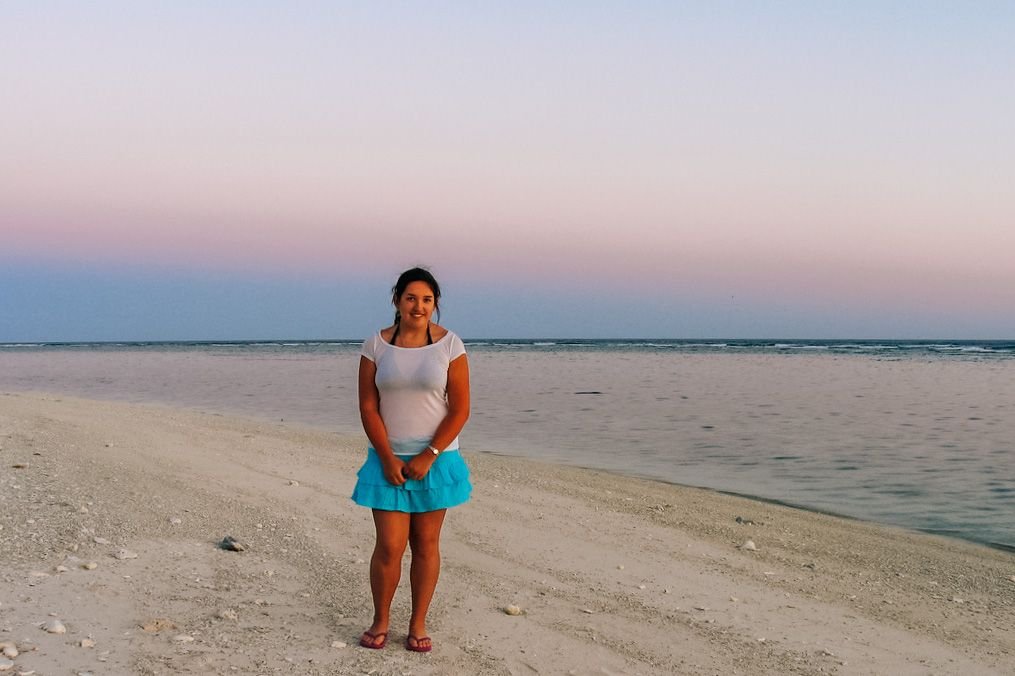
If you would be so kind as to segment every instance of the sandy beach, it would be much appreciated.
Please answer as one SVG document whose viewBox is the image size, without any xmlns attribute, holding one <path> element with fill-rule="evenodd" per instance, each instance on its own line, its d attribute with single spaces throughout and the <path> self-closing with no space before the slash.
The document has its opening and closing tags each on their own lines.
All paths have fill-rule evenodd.
<svg viewBox="0 0 1015 676">
<path fill-rule="evenodd" d="M 401 589 L 395 599 L 393 633 L 387 649 L 372 652 L 355 646 L 371 615 L 366 571 L 373 537 L 369 513 L 348 500 L 365 441 L 324 430 L 157 406 L 103 402 L 40 394 L 0 394 L 0 640 L 14 648 L 0 666 L 10 674 L 172 674 L 187 673 L 300 674 L 1002 674 L 1015 670 L 1015 556 L 964 542 L 808 512 L 712 492 L 468 451 L 475 487 L 474 500 L 449 514 L 443 537 L 444 567 L 429 622 L 436 649 L 429 655 L 410 654 L 401 647 L 408 615 L 408 589 Z M 246 545 L 243 552 L 225 551 L 215 544 L 228 534 Z M 43 626 L 58 620 L 65 633 L 48 633 Z M 503 612 L 508 604 L 520 607 L 520 616 Z"/>
</svg>

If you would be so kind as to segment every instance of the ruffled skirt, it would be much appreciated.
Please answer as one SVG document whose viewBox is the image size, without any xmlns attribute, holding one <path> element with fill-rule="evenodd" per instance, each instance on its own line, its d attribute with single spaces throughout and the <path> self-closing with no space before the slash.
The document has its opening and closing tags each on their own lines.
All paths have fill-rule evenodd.
<svg viewBox="0 0 1015 676">
<path fill-rule="evenodd" d="M 357 473 L 358 479 L 351 498 L 358 504 L 372 509 L 413 513 L 434 511 L 460 505 L 468 500 L 472 489 L 468 467 L 457 450 L 443 451 L 438 455 L 427 474 L 420 480 L 408 480 L 401 486 L 391 485 L 385 477 L 379 457 L 373 448 L 369 448 L 366 461 Z M 411 455 L 399 456 L 403 461 L 411 459 Z"/>
</svg>

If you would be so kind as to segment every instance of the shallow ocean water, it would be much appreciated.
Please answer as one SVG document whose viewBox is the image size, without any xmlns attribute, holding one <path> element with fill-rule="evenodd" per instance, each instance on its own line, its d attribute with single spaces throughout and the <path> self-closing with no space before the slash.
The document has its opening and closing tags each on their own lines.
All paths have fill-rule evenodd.
<svg viewBox="0 0 1015 676">
<path fill-rule="evenodd" d="M 940 349 L 857 348 L 815 349 L 813 345 L 761 349 L 718 347 L 671 349 L 657 342 L 563 344 L 555 341 L 469 341 L 474 413 L 462 437 L 463 450 L 505 453 L 749 495 L 809 508 L 1009 547 L 1015 545 L 1015 362 L 1002 351 L 942 345 Z M 0 348 L 0 390 L 55 392 L 102 399 L 161 403 L 314 425 L 361 436 L 356 405 L 357 343 L 294 343 L 184 345 L 24 346 Z"/>
</svg>

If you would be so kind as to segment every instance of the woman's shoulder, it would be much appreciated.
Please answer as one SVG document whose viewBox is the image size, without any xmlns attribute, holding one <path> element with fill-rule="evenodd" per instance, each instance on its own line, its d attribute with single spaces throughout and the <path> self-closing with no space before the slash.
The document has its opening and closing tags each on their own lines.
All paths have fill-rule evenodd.
<svg viewBox="0 0 1015 676">
<path fill-rule="evenodd" d="M 395 324 L 390 326 L 383 328 L 378 331 L 376 335 L 378 335 L 382 338 L 383 342 L 390 344 L 396 328 Z"/>
<path fill-rule="evenodd" d="M 457 334 L 450 330 L 443 327 L 439 327 L 441 332 L 432 331 L 432 336 L 435 343 L 439 343 L 443 346 L 450 360 L 453 361 L 462 356 L 467 352 L 463 341 Z"/>
<path fill-rule="evenodd" d="M 435 343 L 441 340 L 451 332 L 448 329 L 435 323 L 431 323 L 430 328 L 431 338 Z"/>
</svg>

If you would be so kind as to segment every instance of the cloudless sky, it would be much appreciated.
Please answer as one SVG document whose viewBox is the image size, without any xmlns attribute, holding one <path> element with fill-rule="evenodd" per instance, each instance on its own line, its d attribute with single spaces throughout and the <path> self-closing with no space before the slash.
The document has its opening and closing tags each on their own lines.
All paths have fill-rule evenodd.
<svg viewBox="0 0 1015 676">
<path fill-rule="evenodd" d="M 401 269 L 428 263 L 445 287 L 444 322 L 466 337 L 1015 337 L 1015 4 L 1007 2 L 722 2 L 402 3 L 374 2 L 80 3 L 43 1 L 0 4 L 0 341 L 361 337 L 390 320 L 388 290 Z"/>
</svg>

